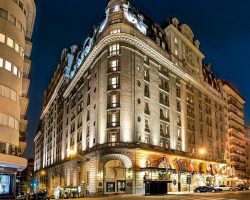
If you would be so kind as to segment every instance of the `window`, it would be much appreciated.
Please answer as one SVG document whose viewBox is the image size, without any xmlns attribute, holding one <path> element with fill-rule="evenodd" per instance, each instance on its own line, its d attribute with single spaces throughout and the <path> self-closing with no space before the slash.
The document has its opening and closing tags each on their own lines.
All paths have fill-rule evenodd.
<svg viewBox="0 0 250 200">
<path fill-rule="evenodd" d="M 109 112 L 108 115 L 108 127 L 115 127 L 119 125 L 119 112 Z"/>
<path fill-rule="evenodd" d="M 162 47 L 165 51 L 166 47 L 166 45 L 163 41 L 162 43 Z"/>
<path fill-rule="evenodd" d="M 108 89 L 115 89 L 119 88 L 119 76 L 112 76 L 114 77 L 109 77 L 108 83 L 109 81 Z"/>
<path fill-rule="evenodd" d="M 147 119 L 145 119 L 145 131 L 150 132 L 149 127 L 149 120 Z"/>
<path fill-rule="evenodd" d="M 145 138 L 145 143 L 148 144 L 149 144 L 149 135 L 146 135 Z"/>
<path fill-rule="evenodd" d="M 8 37 L 7 38 L 7 45 L 11 47 L 12 49 L 13 47 L 13 43 L 14 45 L 13 39 L 12 39 Z"/>
<path fill-rule="evenodd" d="M 150 115 L 149 107 L 148 102 L 145 102 L 145 104 L 144 113 Z"/>
<path fill-rule="evenodd" d="M 14 15 L 10 14 L 9 17 L 9 22 L 13 24 L 14 25 L 16 25 L 16 19 Z"/>
<path fill-rule="evenodd" d="M 175 50 L 175 54 L 177 57 L 178 53 L 178 50 L 176 48 Z"/>
<path fill-rule="evenodd" d="M 120 29 L 114 29 L 110 31 L 110 34 L 115 34 L 120 33 Z"/>
<path fill-rule="evenodd" d="M 118 12 L 122 9 L 120 9 L 120 5 L 115 5 L 112 11 L 114 14 L 114 12 Z"/>
<path fill-rule="evenodd" d="M 11 63 L 7 61 L 5 61 L 5 69 L 9 71 L 11 71 Z"/>
<path fill-rule="evenodd" d="M 5 10 L 1 8 L 0 9 L 0 17 L 6 20 L 7 20 L 8 16 L 8 12 Z"/>
<path fill-rule="evenodd" d="M 19 48 L 19 46 L 16 42 L 15 45 L 15 51 L 19 53 L 20 46 Z"/>
<path fill-rule="evenodd" d="M 14 75 L 16 75 L 17 77 L 18 71 L 16 65 L 15 67 L 14 65 L 13 70 Z"/>
<path fill-rule="evenodd" d="M 150 69 L 146 68 L 144 70 L 144 80 L 149 81 L 149 70 Z"/>
<path fill-rule="evenodd" d="M 115 59 L 117 60 L 114 60 L 110 61 L 109 68 L 109 70 L 107 71 L 112 72 L 118 71 L 119 61 L 120 60 Z"/>
<path fill-rule="evenodd" d="M 178 40 L 179 39 L 175 38 L 175 44 L 178 44 Z"/>
<path fill-rule="evenodd" d="M 144 90 L 144 96 L 148 97 L 149 99 L 150 96 L 149 85 L 145 83 Z"/>
<path fill-rule="evenodd" d="M 0 41 L 1 43 L 5 43 L 5 35 L 1 33 L 0 34 Z"/>
<path fill-rule="evenodd" d="M 3 67 L 3 58 L 0 58 L 0 67 Z"/>
<path fill-rule="evenodd" d="M 181 126 L 181 119 L 180 115 L 177 115 L 177 125 L 180 126 Z"/>
<path fill-rule="evenodd" d="M 111 46 L 110 44 L 109 51 L 109 55 L 116 55 L 120 53 L 120 45 L 118 44 L 112 44 Z"/>
<path fill-rule="evenodd" d="M 112 93 L 108 95 L 108 108 L 117 108 L 119 105 L 119 94 L 117 93 Z"/>
<path fill-rule="evenodd" d="M 20 21 L 18 21 L 17 23 L 17 27 L 21 32 L 22 30 L 22 25 Z"/>
</svg>

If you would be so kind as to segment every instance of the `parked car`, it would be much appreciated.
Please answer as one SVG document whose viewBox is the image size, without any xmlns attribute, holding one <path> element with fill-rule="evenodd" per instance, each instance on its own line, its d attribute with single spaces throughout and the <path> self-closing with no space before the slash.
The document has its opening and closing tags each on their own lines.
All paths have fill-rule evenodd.
<svg viewBox="0 0 250 200">
<path fill-rule="evenodd" d="M 23 192 L 19 193 L 16 197 L 16 199 L 21 200 L 26 200 L 26 194 Z"/>
<path fill-rule="evenodd" d="M 194 189 L 195 194 L 196 193 L 211 192 L 219 192 L 224 191 L 220 188 L 216 189 L 216 188 L 208 186 L 200 186 Z"/>
<path fill-rule="evenodd" d="M 236 190 L 248 190 L 248 187 L 245 185 L 238 185 L 237 187 L 236 185 Z"/>
<path fill-rule="evenodd" d="M 222 189 L 224 191 L 233 191 L 233 187 L 224 185 L 220 185 L 215 187 L 217 189 Z"/>
<path fill-rule="evenodd" d="M 36 195 L 36 200 L 49 200 L 49 197 L 46 192 L 38 192 Z"/>
</svg>

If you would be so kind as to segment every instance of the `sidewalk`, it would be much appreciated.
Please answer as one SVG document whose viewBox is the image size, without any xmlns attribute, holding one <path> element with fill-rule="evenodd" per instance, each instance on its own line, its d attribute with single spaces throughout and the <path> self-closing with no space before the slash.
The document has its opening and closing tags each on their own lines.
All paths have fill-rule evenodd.
<svg viewBox="0 0 250 200">
<path fill-rule="evenodd" d="M 105 199 L 105 200 L 110 199 L 115 200 L 120 199 L 118 200 L 125 199 L 133 199 L 133 197 L 139 198 L 142 199 L 153 197 L 160 197 L 176 195 L 189 195 L 193 194 L 193 191 L 189 192 L 168 192 L 168 194 L 164 195 L 149 195 L 145 196 L 144 194 L 130 194 L 114 195 L 106 195 L 98 197 L 93 197 L 77 198 L 73 198 L 67 200 L 92 200 Z M 67 199 L 59 199 L 61 200 L 65 200 Z"/>
</svg>

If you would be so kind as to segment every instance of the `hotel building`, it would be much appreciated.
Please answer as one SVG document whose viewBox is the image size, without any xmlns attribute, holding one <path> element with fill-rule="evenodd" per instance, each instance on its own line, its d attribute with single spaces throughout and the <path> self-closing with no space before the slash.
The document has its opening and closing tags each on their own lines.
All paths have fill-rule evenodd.
<svg viewBox="0 0 250 200">
<path fill-rule="evenodd" d="M 66 197 L 81 196 L 88 193 L 92 196 L 114 193 L 145 193 L 144 180 L 171 180 L 169 191 L 186 191 L 200 185 L 215 185 L 225 183 L 227 178 L 235 176 L 234 168 L 226 163 L 227 114 L 228 110 L 227 100 L 223 96 L 223 82 L 216 77 L 211 70 L 211 64 L 203 64 L 204 56 L 200 49 L 200 43 L 194 36 L 192 31 L 188 25 L 179 23 L 176 18 L 168 19 L 160 25 L 154 22 L 126 0 L 110 0 L 106 9 L 105 15 L 102 21 L 90 34 L 82 45 L 73 45 L 69 48 L 62 51 L 60 62 L 57 67 L 48 88 L 44 94 L 44 103 L 39 126 L 35 140 L 35 177 L 39 185 L 39 189 L 46 189 L 55 196 L 62 195 Z"/>
<path fill-rule="evenodd" d="M 26 117 L 26 112 L 29 100 L 28 97 L 30 64 L 31 66 L 30 56 L 32 45 L 31 40 L 36 11 L 34 0 L 1 0 L 0 3 L 0 198 L 10 198 L 15 195 L 15 183 L 16 173 L 26 168 L 27 164 L 27 160 L 22 155 L 26 145 L 25 135 L 27 123 Z"/>
</svg>

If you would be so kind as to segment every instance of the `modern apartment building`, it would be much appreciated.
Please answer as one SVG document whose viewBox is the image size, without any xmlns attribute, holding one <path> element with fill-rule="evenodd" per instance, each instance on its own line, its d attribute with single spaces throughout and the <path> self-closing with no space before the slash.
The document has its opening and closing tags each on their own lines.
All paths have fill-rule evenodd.
<svg viewBox="0 0 250 200">
<path fill-rule="evenodd" d="M 245 127 L 246 141 L 246 178 L 248 182 L 249 185 L 250 182 L 250 129 L 249 127 Z"/>
<path fill-rule="evenodd" d="M 31 66 L 30 56 L 32 45 L 31 40 L 35 17 L 35 4 L 33 0 L 1 0 L 0 3 L 0 176 L 1 180 L 0 193 L 0 198 L 14 196 L 15 192 L 15 177 L 17 172 L 26 168 L 27 160 L 21 156 L 26 146 L 25 137 L 27 122 L 26 118 L 25 118 L 29 100 L 28 97 L 29 84 L 30 82 L 29 78 L 30 64 Z"/>
<path fill-rule="evenodd" d="M 126 0 L 110 0 L 106 9 L 105 16 L 102 21 L 90 34 L 82 45 L 73 45 L 69 48 L 63 50 L 60 62 L 44 95 L 44 103 L 39 126 L 35 140 L 35 177 L 39 185 L 39 189 L 47 189 L 51 195 L 68 197 L 81 196 L 86 192 L 93 196 L 114 193 L 145 193 L 144 180 L 172 180 L 168 190 L 175 191 L 186 191 L 200 185 L 214 185 L 227 183 L 227 179 L 235 177 L 235 169 L 227 164 L 225 155 L 227 132 L 227 117 L 228 107 L 227 100 L 223 96 L 223 83 L 213 74 L 210 64 L 203 64 L 204 56 L 200 49 L 200 42 L 196 40 L 192 31 L 188 25 L 179 23 L 176 18 L 168 19 L 160 25 L 150 19 Z"/>
<path fill-rule="evenodd" d="M 234 86 L 227 82 L 223 82 L 223 89 L 224 95 L 223 95 L 228 104 L 228 112 L 227 116 L 228 120 L 228 133 L 226 142 L 227 142 L 227 149 L 226 155 L 227 163 L 228 163 L 235 168 L 237 178 L 241 179 L 245 179 L 246 177 L 246 140 L 244 120 L 244 112 L 243 107 L 245 103 L 244 99 L 235 88 Z M 237 182 L 238 180 L 234 181 Z"/>
</svg>

